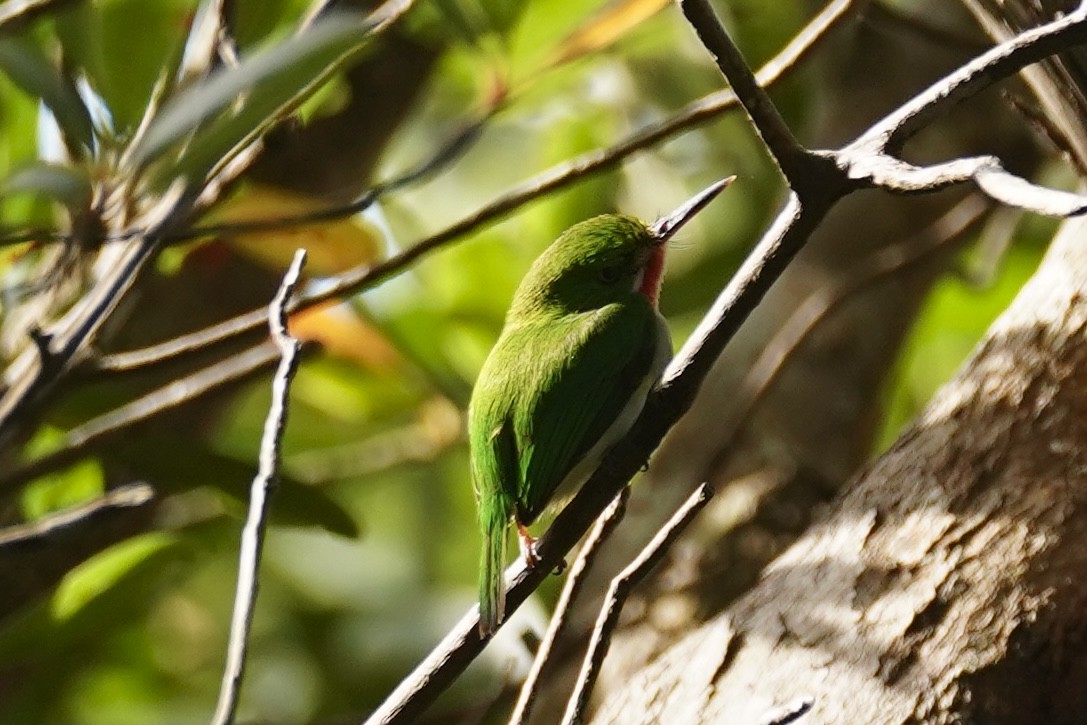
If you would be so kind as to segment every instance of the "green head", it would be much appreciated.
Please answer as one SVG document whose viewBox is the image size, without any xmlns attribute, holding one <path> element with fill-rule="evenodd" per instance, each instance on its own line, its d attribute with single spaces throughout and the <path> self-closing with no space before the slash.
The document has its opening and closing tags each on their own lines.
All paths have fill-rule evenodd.
<svg viewBox="0 0 1087 725">
<path fill-rule="evenodd" d="M 662 256 L 663 249 L 646 224 L 631 216 L 611 214 L 596 217 L 571 226 L 537 259 L 520 285 L 510 313 L 535 311 L 564 313 L 597 309 L 636 293 L 639 274 L 654 256 Z"/>
<path fill-rule="evenodd" d="M 571 226 L 537 258 L 518 288 L 509 313 L 514 317 L 530 314 L 564 314 L 598 309 L 642 294 L 655 308 L 663 271 L 665 244 L 676 232 L 735 178 L 729 177 L 707 188 L 674 211 L 650 225 L 630 216 L 613 214 L 599 216 Z"/>
</svg>

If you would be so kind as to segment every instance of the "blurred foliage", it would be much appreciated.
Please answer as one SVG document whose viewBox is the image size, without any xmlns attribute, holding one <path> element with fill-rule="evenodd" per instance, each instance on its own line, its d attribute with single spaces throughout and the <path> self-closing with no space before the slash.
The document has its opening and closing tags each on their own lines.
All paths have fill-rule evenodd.
<svg viewBox="0 0 1087 725">
<path fill-rule="evenodd" d="M 949 275 L 933 289 L 903 351 L 894 383 L 890 386 L 886 414 L 878 446 L 881 450 L 890 445 L 916 416 L 941 385 L 950 379 L 970 354 L 982 334 L 1012 300 L 1037 267 L 1046 243 L 1052 237 L 1054 222 L 1048 220 L 1042 224 L 1023 224 L 1014 246 L 1010 247 L 1000 260 L 992 278 L 971 279 L 966 266 L 962 275 Z"/>
<path fill-rule="evenodd" d="M 741 181 L 686 229 L 674 247 L 661 305 L 679 342 L 690 331 L 780 201 L 775 175 L 742 118 L 733 115 L 638 154 L 620 167 L 538 200 L 349 302 L 314 310 L 291 321 L 297 335 L 322 343 L 323 353 L 309 357 L 295 380 L 285 444 L 286 471 L 269 537 L 240 720 L 248 722 L 342 722 L 372 709 L 475 599 L 477 539 L 462 420 L 471 384 L 499 330 L 516 283 L 539 251 L 570 223 L 616 208 L 651 219 L 714 179 L 735 172 Z M 361 218 L 261 234 L 215 235 L 165 252 L 116 345 L 123 350 L 167 338 L 266 303 L 295 244 L 312 246 L 311 280 L 397 251 L 453 223 L 534 173 L 614 142 L 720 85 L 720 78 L 670 2 L 443 0 L 418 6 L 392 30 L 437 50 L 420 99 L 404 109 L 391 137 L 380 140 L 374 180 L 390 179 L 433 153 L 450 132 L 499 98 L 500 108 L 471 149 L 450 167 L 381 201 Z M 53 594 L 0 624 L 0 723 L 205 723 L 213 708 L 225 651 L 241 514 L 270 397 L 265 378 L 135 432 L 79 466 L 34 481 L 21 496 L 22 513 L 34 519 L 100 493 L 104 486 L 141 477 L 160 490 L 159 529 L 115 546 L 77 567 Z M 180 62 L 195 0 L 88 0 L 71 4 L 0 42 L 0 223 L 5 229 L 63 228 L 66 209 L 86 199 L 86 180 L 98 179 L 144 118 L 155 84 Z M 235 34 L 243 61 L 232 78 L 169 91 L 156 132 L 135 156 L 136 165 L 153 164 L 161 187 L 217 164 L 245 134 L 263 125 L 357 40 L 337 26 L 319 43 L 290 37 L 308 3 L 297 0 L 237 0 Z M 1009 252 L 994 283 L 977 290 L 952 277 L 936 290 L 904 355 L 885 427 L 896 431 L 951 373 L 1036 264 L 1045 229 Z M 721 9 L 753 63 L 768 59 L 806 20 L 809 3 L 742 1 Z M 91 384 L 57 407 L 23 453 L 29 458 L 64 445 L 64 432 L 165 381 L 135 379 Z M 485 658 L 448 696 L 434 718 L 447 723 L 455 712 L 481 713 L 498 692 L 516 642 L 503 631 Z M 244 179 L 204 222 L 276 217 L 323 206 L 322 200 Z M 820 111 L 818 66 L 805 69 L 774 92 L 791 124 L 802 130 Z M 42 244 L 22 244 L 4 253 L 5 315 L 41 254 Z M 335 114 L 354 89 L 340 72 L 300 108 L 306 120 Z M 395 75 L 397 64 L 380 65 L 391 42 L 379 37 L 354 58 Z M 264 94 L 245 116 L 228 111 L 239 92 Z M 33 55 L 1 52 L 22 45 Z"/>
</svg>

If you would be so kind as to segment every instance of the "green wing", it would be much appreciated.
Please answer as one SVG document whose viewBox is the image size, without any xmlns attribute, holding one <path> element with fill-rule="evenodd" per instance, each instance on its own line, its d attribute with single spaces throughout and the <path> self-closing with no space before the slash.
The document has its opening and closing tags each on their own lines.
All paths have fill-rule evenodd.
<svg viewBox="0 0 1087 725">
<path fill-rule="evenodd" d="M 473 399 L 473 450 L 488 449 L 472 456 L 479 492 L 498 493 L 508 510 L 515 510 L 520 521 L 528 524 L 545 508 L 559 485 L 576 464 L 606 432 L 644 378 L 651 373 L 659 337 L 657 318 L 649 303 L 639 300 L 539 323 L 523 324 L 506 330 L 487 363 L 486 385 Z"/>
<path fill-rule="evenodd" d="M 519 518 L 529 523 L 545 508 L 564 479 L 614 422 L 637 388 L 651 372 L 656 354 L 659 331 L 656 315 L 649 303 L 640 297 L 626 304 L 610 306 L 584 316 L 585 320 L 572 328 L 563 345 L 552 345 L 540 354 L 555 354 L 555 365 L 542 366 L 530 393 L 535 398 L 534 415 L 525 415 L 525 409 L 519 407 L 514 422 L 521 471 L 521 486 L 517 501 Z"/>
<path fill-rule="evenodd" d="M 469 431 L 471 454 L 471 474 L 477 497 L 480 503 L 481 522 L 489 516 L 499 516 L 507 523 L 515 508 L 515 483 L 519 478 L 516 444 L 512 426 L 512 401 L 509 396 L 515 391 L 510 388 L 508 378 L 497 379 L 486 375 L 486 366 L 474 390 L 469 412 Z M 494 353 L 486 365 L 491 365 Z"/>
</svg>

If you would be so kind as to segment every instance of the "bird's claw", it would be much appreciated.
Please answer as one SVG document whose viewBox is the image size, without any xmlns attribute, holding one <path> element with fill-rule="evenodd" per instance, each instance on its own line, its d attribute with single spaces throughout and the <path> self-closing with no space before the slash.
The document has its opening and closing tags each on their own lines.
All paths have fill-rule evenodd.
<svg viewBox="0 0 1087 725">
<path fill-rule="evenodd" d="M 540 557 L 537 550 L 537 539 L 532 536 L 524 525 L 517 523 L 518 539 L 521 553 L 527 567 L 536 567 L 540 562 Z M 553 575 L 560 575 L 565 572 L 567 565 L 566 560 L 560 560 L 553 570 Z"/>
<path fill-rule="evenodd" d="M 533 537 L 525 526 L 518 522 L 517 526 L 519 545 L 522 557 L 527 567 L 534 567 L 539 564 L 540 558 L 537 551 L 537 539 Z"/>
</svg>

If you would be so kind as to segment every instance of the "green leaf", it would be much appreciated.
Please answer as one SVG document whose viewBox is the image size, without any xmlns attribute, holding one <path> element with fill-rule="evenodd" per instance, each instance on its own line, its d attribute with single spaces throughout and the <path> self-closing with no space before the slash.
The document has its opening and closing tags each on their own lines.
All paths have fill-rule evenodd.
<svg viewBox="0 0 1087 725">
<path fill-rule="evenodd" d="M 7 665 L 49 658 L 70 648 L 78 648 L 102 636 L 104 631 L 136 616 L 150 605 L 148 594 L 160 586 L 163 580 L 172 577 L 170 565 L 190 559 L 191 551 L 176 535 L 153 531 L 122 542 L 98 554 L 68 573 L 53 595 L 6 619 L 0 627 L 0 661 Z M 47 641 L 48 646 L 38 646 Z"/>
<path fill-rule="evenodd" d="M 54 619 L 61 622 L 68 620 L 80 612 L 90 603 L 112 588 L 140 564 L 155 555 L 177 544 L 176 536 L 162 532 L 153 532 L 124 541 L 108 549 L 69 573 L 57 589 L 50 604 L 50 608 Z"/>
<path fill-rule="evenodd" d="M 44 163 L 35 163 L 15 171 L 0 184 L 0 189 L 5 196 L 23 193 L 31 194 L 57 201 L 72 209 L 84 208 L 88 205 L 92 192 L 90 179 L 84 169 L 75 167 Z"/>
<path fill-rule="evenodd" d="M 8 37 L 0 39 L 0 69 L 28 94 L 41 100 L 52 112 L 65 137 L 69 150 L 75 150 L 80 145 L 89 150 L 94 147 L 94 132 L 92 120 L 89 112 L 70 79 L 52 65 L 35 44 L 23 38 Z"/>
<path fill-rule="evenodd" d="M 129 135 L 142 119 L 155 84 L 164 73 L 171 73 L 183 45 L 184 33 L 193 12 L 194 0 L 106 0 L 108 1 L 68 3 L 63 12 L 53 14 L 51 21 L 58 42 L 63 49 L 66 64 L 77 71 L 77 77 L 84 77 L 108 106 L 112 125 L 121 136 Z"/>
<path fill-rule="evenodd" d="M 131 153 L 131 161 L 137 168 L 148 165 L 210 120 L 210 125 L 200 132 L 175 166 L 165 171 L 170 177 L 155 180 L 163 184 L 178 176 L 201 177 L 243 140 L 275 118 L 277 112 L 303 97 L 347 56 L 366 40 L 372 27 L 363 17 L 355 15 L 336 15 L 321 21 L 304 33 L 258 51 L 234 67 L 221 69 L 206 80 L 181 92 L 169 102 Z M 229 109 L 242 98 L 242 108 L 234 113 Z"/>
</svg>

